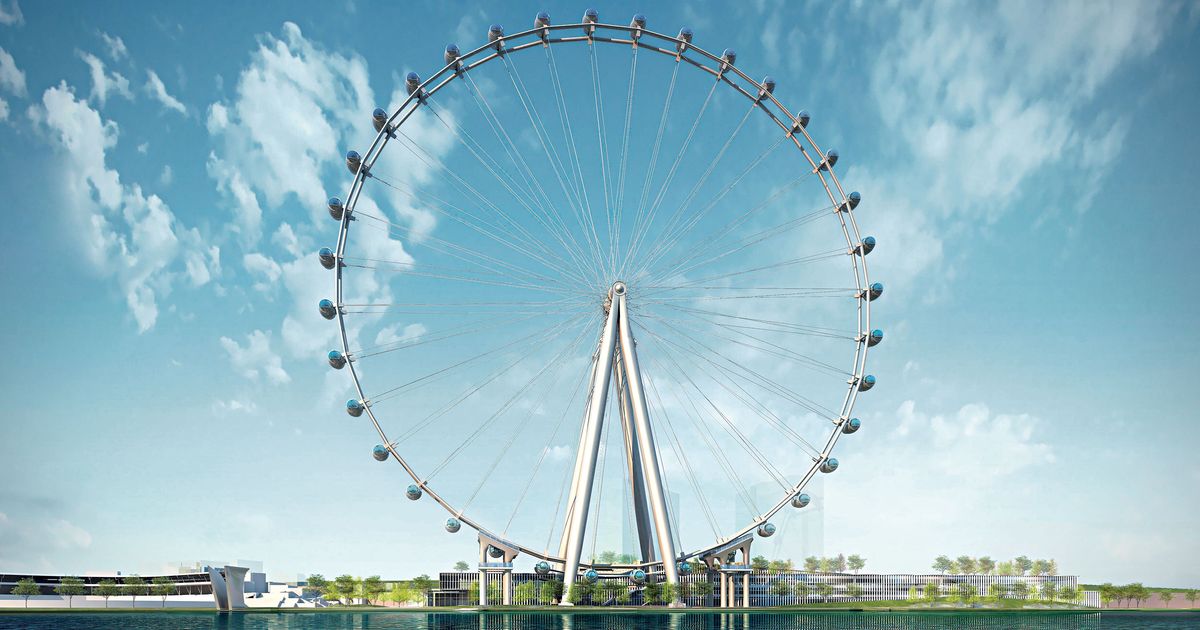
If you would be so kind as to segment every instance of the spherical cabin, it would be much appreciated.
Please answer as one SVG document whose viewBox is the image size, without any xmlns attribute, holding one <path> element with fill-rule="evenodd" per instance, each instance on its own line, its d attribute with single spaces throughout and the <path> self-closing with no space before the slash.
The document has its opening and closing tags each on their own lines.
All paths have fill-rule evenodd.
<svg viewBox="0 0 1200 630">
<path fill-rule="evenodd" d="M 868 346 L 873 347 L 879 344 L 883 339 L 884 335 L 882 329 L 876 329 L 872 330 L 868 338 Z"/>
<path fill-rule="evenodd" d="M 692 571 L 692 567 L 690 563 L 686 562 L 679 562 L 677 569 L 681 575 L 689 575 Z"/>
<path fill-rule="evenodd" d="M 645 29 L 647 24 L 647 20 L 645 16 L 639 13 L 640 14 L 635 14 L 632 18 L 630 26 L 634 28 L 641 29 Z"/>
<path fill-rule="evenodd" d="M 328 361 L 331 367 L 335 369 L 341 369 L 346 365 L 347 361 L 346 357 L 339 350 L 330 350 L 328 354 Z"/>
<path fill-rule="evenodd" d="M 445 47 L 444 58 L 445 62 L 447 65 L 455 63 L 461 55 L 461 52 L 458 46 L 454 44 L 449 44 Z"/>
<path fill-rule="evenodd" d="M 796 124 L 801 128 L 806 128 L 811 118 L 809 113 L 805 110 L 801 110 L 796 116 Z"/>
<path fill-rule="evenodd" d="M 640 569 L 636 569 L 629 574 L 630 581 L 636 585 L 640 585 L 645 584 L 647 577 L 646 572 Z"/>
<path fill-rule="evenodd" d="M 867 236 L 862 240 L 858 249 L 860 254 L 864 256 L 872 252 L 876 245 L 876 239 L 872 236 Z"/>
<path fill-rule="evenodd" d="M 451 517 L 447 519 L 445 526 L 446 531 L 450 533 L 457 533 L 461 528 L 461 522 L 455 518 Z"/>
<path fill-rule="evenodd" d="M 823 473 L 830 473 L 834 471 L 838 468 L 839 464 L 838 460 L 835 458 L 829 458 L 821 465 L 820 470 Z"/>
<path fill-rule="evenodd" d="M 350 150 L 346 155 L 345 162 L 348 169 L 352 174 L 357 174 L 362 164 L 362 159 L 360 154 L 356 151 Z"/>
<path fill-rule="evenodd" d="M 359 417 L 362 415 L 365 408 L 363 404 L 358 399 L 349 399 L 346 404 L 346 409 L 348 414 L 353 417 Z"/>
<path fill-rule="evenodd" d="M 850 418 L 842 424 L 842 434 L 852 434 L 859 430 L 861 426 L 861 421 L 857 418 Z"/>
<path fill-rule="evenodd" d="M 535 17 L 534 28 L 542 28 L 547 27 L 551 25 L 551 20 L 550 16 L 547 12 L 543 11 L 538 13 Z"/>
<path fill-rule="evenodd" d="M 373 458 L 377 461 L 381 462 L 387 460 L 390 454 L 387 448 L 380 444 L 373 447 L 372 454 Z"/>
<path fill-rule="evenodd" d="M 835 149 L 830 149 L 826 154 L 825 160 L 820 164 L 820 170 L 827 171 L 836 164 L 839 158 L 839 152 Z"/>
<path fill-rule="evenodd" d="M 598 581 L 599 577 L 598 573 L 594 569 L 590 569 L 585 572 L 583 577 L 586 582 L 590 584 L 594 584 Z"/>
<path fill-rule="evenodd" d="M 862 379 L 859 383 L 858 388 L 860 392 L 864 392 L 870 390 L 875 386 L 876 382 L 876 376 L 868 374 L 862 378 Z"/>
<path fill-rule="evenodd" d="M 871 284 L 868 290 L 868 296 L 870 301 L 874 301 L 882 295 L 884 288 L 883 283 L 876 282 Z"/>
<path fill-rule="evenodd" d="M 408 95 L 412 95 L 420 89 L 421 79 L 417 72 L 409 72 L 406 77 L 406 90 Z"/>
<path fill-rule="evenodd" d="M 341 221 L 343 217 L 344 207 L 341 201 L 338 197 L 330 197 L 327 202 L 329 214 L 335 221 Z"/>
<path fill-rule="evenodd" d="M 336 265 L 336 257 L 332 249 L 328 247 L 323 247 L 319 250 L 318 255 L 321 266 L 327 269 L 333 269 Z"/>
<path fill-rule="evenodd" d="M 764 538 L 772 536 L 776 531 L 776 527 L 773 523 L 767 522 L 759 526 L 757 532 L 759 536 Z"/>
<path fill-rule="evenodd" d="M 504 554 L 503 550 L 497 547 L 489 545 L 488 550 L 488 555 L 493 558 L 501 558 Z"/>
<path fill-rule="evenodd" d="M 736 61 L 737 55 L 736 51 L 732 49 L 725 49 L 722 54 L 721 57 L 722 62 L 730 66 L 734 65 Z"/>
<path fill-rule="evenodd" d="M 537 575 L 542 576 L 548 576 L 551 570 L 551 566 L 548 562 L 544 561 L 540 561 L 535 564 L 534 570 Z"/>
<path fill-rule="evenodd" d="M 382 131 L 387 124 L 388 120 L 388 114 L 383 108 L 375 108 L 372 114 L 372 124 L 376 132 Z"/>
<path fill-rule="evenodd" d="M 792 506 L 796 508 L 803 508 L 807 506 L 811 501 L 811 497 L 805 493 L 800 493 L 793 498 L 791 502 Z"/>
<path fill-rule="evenodd" d="M 323 299 L 319 301 L 318 307 L 320 313 L 326 320 L 331 320 L 335 318 L 337 314 L 337 309 L 331 300 L 327 299 Z"/>
</svg>

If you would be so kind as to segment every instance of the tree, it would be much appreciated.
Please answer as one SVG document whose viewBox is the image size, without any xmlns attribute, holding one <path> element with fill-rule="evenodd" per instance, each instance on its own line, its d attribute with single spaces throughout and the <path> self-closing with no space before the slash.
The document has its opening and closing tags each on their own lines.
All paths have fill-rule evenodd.
<svg viewBox="0 0 1200 630">
<path fill-rule="evenodd" d="M 1021 581 L 1012 585 L 1011 589 L 1014 599 L 1025 600 L 1029 593 L 1029 587 L 1025 582 Z"/>
<path fill-rule="evenodd" d="M 864 591 L 862 587 L 857 584 L 851 584 L 846 587 L 846 593 L 852 600 L 856 600 L 862 596 Z"/>
<path fill-rule="evenodd" d="M 1010 561 L 1004 561 L 997 564 L 996 569 L 996 573 L 1001 576 L 1011 576 L 1015 575 L 1014 564 Z"/>
<path fill-rule="evenodd" d="M 820 561 L 820 572 L 825 573 L 830 573 L 834 572 L 836 567 L 835 560 L 832 558 L 822 558 Z"/>
<path fill-rule="evenodd" d="M 804 568 L 805 572 L 812 573 L 818 572 L 820 568 L 820 560 L 814 556 L 810 556 L 804 559 Z"/>
<path fill-rule="evenodd" d="M 1007 586 L 998 582 L 994 582 L 988 586 L 988 596 L 997 602 L 1005 598 L 1007 594 Z"/>
<path fill-rule="evenodd" d="M 809 595 L 810 589 L 809 585 L 805 582 L 796 582 L 794 586 L 794 593 L 799 603 L 803 604 L 806 603 Z"/>
<path fill-rule="evenodd" d="M 910 602 L 915 602 L 919 600 L 921 596 L 920 591 L 916 585 L 914 585 L 909 588 L 907 595 L 907 600 Z"/>
<path fill-rule="evenodd" d="M 974 559 L 966 555 L 958 557 L 955 562 L 955 573 L 966 575 L 975 573 L 976 567 L 976 563 Z"/>
<path fill-rule="evenodd" d="M 501 599 L 501 594 L 500 585 L 494 581 L 488 583 L 487 597 L 489 605 L 496 605 Z M 467 592 L 469 601 L 474 604 L 480 604 L 480 586 L 478 581 L 471 583 L 468 587 Z M 422 600 L 425 601 L 425 596 L 421 595 Z"/>
<path fill-rule="evenodd" d="M 819 583 L 816 588 L 817 594 L 822 598 L 822 602 L 826 603 L 833 592 L 833 588 L 830 584 L 824 583 Z"/>
<path fill-rule="evenodd" d="M 470 570 L 470 566 L 467 562 L 459 560 L 461 561 L 456 562 L 454 566 L 454 571 L 459 572 L 466 572 Z"/>
<path fill-rule="evenodd" d="M 136 597 L 145 595 L 147 590 L 147 584 L 144 579 L 137 575 L 131 575 L 124 578 L 123 583 L 125 593 L 131 597 L 133 607 L 136 607 Z"/>
<path fill-rule="evenodd" d="M 1160 591 L 1159 595 L 1164 607 L 1169 607 L 1170 601 L 1173 599 L 1174 593 L 1170 591 Z"/>
<path fill-rule="evenodd" d="M 537 601 L 537 592 L 536 588 L 538 583 L 532 582 L 525 582 L 516 586 L 513 591 L 513 603 L 519 605 L 525 605 L 543 602 Z"/>
<path fill-rule="evenodd" d="M 176 593 L 176 586 L 173 580 L 164 576 L 160 576 L 152 579 L 151 590 L 152 595 L 161 597 L 162 607 L 165 608 L 165 602 L 168 597 Z"/>
<path fill-rule="evenodd" d="M 926 600 L 933 602 L 938 597 L 939 593 L 938 585 L 932 582 L 927 582 L 923 589 L 923 593 Z"/>
<path fill-rule="evenodd" d="M 848 568 L 856 574 L 865 567 L 866 560 L 857 554 L 852 554 L 847 559 Z"/>
<path fill-rule="evenodd" d="M 970 603 L 977 594 L 977 590 L 973 585 L 966 583 L 960 583 L 957 585 L 956 592 L 957 596 L 962 603 L 966 604 Z"/>
<path fill-rule="evenodd" d="M 334 579 L 334 586 L 341 598 L 345 599 L 347 604 L 353 604 L 353 600 L 358 590 L 359 581 L 349 574 L 343 574 Z"/>
<path fill-rule="evenodd" d="M 29 597 L 40 595 L 40 588 L 34 579 L 30 578 L 23 578 L 17 582 L 16 586 L 12 589 L 12 594 L 24 598 L 24 602 L 26 609 L 28 606 L 28 601 Z"/>
<path fill-rule="evenodd" d="M 774 572 L 787 572 L 791 570 L 791 560 L 770 560 L 768 570 Z"/>
<path fill-rule="evenodd" d="M 110 597 L 119 595 L 121 593 L 121 589 L 113 579 L 104 579 L 99 582 L 95 592 L 99 596 L 105 599 L 105 607 L 108 608 L 108 602 Z"/>
<path fill-rule="evenodd" d="M 1130 592 L 1131 598 L 1138 602 L 1140 607 L 1144 602 L 1150 598 L 1151 594 L 1148 588 L 1144 587 L 1143 583 L 1134 583 L 1130 585 Z"/>
<path fill-rule="evenodd" d="M 1056 593 L 1056 586 L 1054 582 L 1050 581 L 1044 581 L 1041 587 L 1041 593 L 1044 600 L 1049 601 L 1053 601 Z"/>
<path fill-rule="evenodd" d="M 411 580 L 411 586 L 420 593 L 422 602 L 428 601 L 429 593 L 435 588 L 435 581 L 426 574 L 421 574 Z M 489 597 L 491 592 L 489 591 Z"/>
<path fill-rule="evenodd" d="M 1058 588 L 1057 592 L 1060 599 L 1069 603 L 1075 603 L 1079 597 L 1078 589 L 1069 585 Z"/>
<path fill-rule="evenodd" d="M 953 565 L 948 556 L 942 555 L 936 558 L 932 566 L 933 569 L 943 575 L 952 569 Z"/>
<path fill-rule="evenodd" d="M 1046 574 L 1050 576 L 1058 576 L 1058 567 L 1057 563 L 1055 559 L 1051 559 L 1047 561 Z"/>
<path fill-rule="evenodd" d="M 1119 590 L 1111 583 L 1105 583 L 1099 586 L 1098 593 L 1102 606 L 1108 606 L 1113 601 L 1119 599 Z"/>
<path fill-rule="evenodd" d="M 706 580 L 697 583 L 693 585 L 693 594 L 701 598 L 707 604 L 711 604 L 711 597 L 715 590 L 714 584 Z"/>
<path fill-rule="evenodd" d="M 990 575 L 995 570 L 996 564 L 994 560 L 987 556 L 982 556 L 976 560 L 978 572 L 986 575 Z"/>
<path fill-rule="evenodd" d="M 1031 571 L 1032 575 L 1039 576 L 1048 575 L 1049 565 L 1048 561 L 1041 559 L 1033 560 Z"/>
<path fill-rule="evenodd" d="M 362 581 L 361 590 L 363 595 L 368 603 L 372 603 L 381 597 L 385 590 L 385 587 L 379 575 L 372 575 Z"/>
<path fill-rule="evenodd" d="M 1197 589 L 1188 589 L 1183 592 L 1185 597 L 1192 605 L 1194 607 L 1196 599 L 1197 599 L 1198 591 Z"/>
<path fill-rule="evenodd" d="M 643 605 L 657 603 L 661 592 L 661 584 L 650 580 L 645 586 L 643 590 Z"/>
<path fill-rule="evenodd" d="M 751 560 L 751 567 L 754 572 L 764 572 L 768 570 L 769 566 L 768 560 L 763 556 L 759 555 L 760 556 L 754 556 Z"/>
<path fill-rule="evenodd" d="M 320 596 L 324 594 L 329 586 L 328 581 L 324 578 L 322 574 L 313 574 L 308 577 L 303 590 L 312 591 L 318 596 Z"/>
<path fill-rule="evenodd" d="M 1026 556 L 1019 556 L 1013 560 L 1013 564 L 1016 575 L 1022 576 L 1029 572 L 1033 565 L 1032 561 Z"/>
<path fill-rule="evenodd" d="M 838 554 L 834 559 L 833 563 L 834 565 L 834 570 L 839 573 L 844 573 L 847 569 L 847 562 L 846 557 L 842 554 Z"/>
<path fill-rule="evenodd" d="M 86 595 L 86 589 L 83 579 L 76 577 L 62 577 L 59 583 L 54 589 L 55 593 L 61 596 L 68 598 L 69 603 L 69 607 L 73 607 L 73 596 Z"/>
<path fill-rule="evenodd" d="M 582 604 L 592 596 L 592 585 L 582 580 L 576 580 L 574 584 L 571 584 L 571 589 L 566 595 L 566 599 L 573 604 Z M 651 584 L 646 584 L 648 591 Z"/>
<path fill-rule="evenodd" d="M 678 587 L 676 584 L 668 582 L 663 582 L 659 591 L 658 604 L 665 605 L 672 603 L 676 598 L 678 591 Z"/>
</svg>

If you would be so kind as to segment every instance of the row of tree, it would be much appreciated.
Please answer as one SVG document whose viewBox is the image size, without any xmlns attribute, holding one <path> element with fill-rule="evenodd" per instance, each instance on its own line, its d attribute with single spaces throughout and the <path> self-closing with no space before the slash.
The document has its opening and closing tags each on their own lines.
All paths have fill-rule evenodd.
<svg viewBox="0 0 1200 630">
<path fill-rule="evenodd" d="M 390 592 L 378 574 L 364 578 L 357 578 L 347 573 L 328 580 L 321 574 L 314 574 L 309 576 L 304 588 L 306 592 L 317 595 L 331 601 L 344 601 L 350 605 L 356 600 L 362 600 L 370 604 L 382 601 L 391 601 L 396 603 L 421 602 L 426 601 L 427 595 L 435 587 L 435 581 L 427 575 L 423 574 L 407 582 L 393 583 Z"/>
<path fill-rule="evenodd" d="M 136 607 L 136 598 L 140 596 L 157 596 L 162 598 L 162 604 L 164 608 L 166 598 L 177 593 L 177 587 L 171 579 L 166 577 L 156 577 L 150 582 L 137 575 L 126 576 L 120 584 L 111 579 L 102 580 L 91 588 L 92 594 L 104 598 L 107 609 L 109 598 L 116 596 L 130 596 Z M 55 594 L 68 598 L 69 607 L 73 607 L 73 597 L 88 594 L 88 587 L 82 578 L 69 576 L 60 578 L 59 583 L 53 589 Z M 11 594 L 24 598 L 25 607 L 28 607 L 28 599 L 42 594 L 39 585 L 31 578 L 25 578 L 18 581 Z"/>
<path fill-rule="evenodd" d="M 965 555 L 952 559 L 945 555 L 940 555 L 933 561 L 932 568 L 942 574 L 958 574 L 962 575 L 973 574 L 1011 576 L 1054 576 L 1058 574 L 1058 566 L 1054 559 L 1045 560 L 1041 559 L 1032 560 L 1026 556 L 1019 556 L 1009 561 L 998 562 L 987 556 L 975 558 Z"/>
<path fill-rule="evenodd" d="M 848 556 L 839 554 L 832 557 L 820 557 L 812 556 L 805 558 L 802 571 L 810 573 L 841 573 L 852 572 L 856 574 L 866 566 L 866 559 L 856 554 Z M 791 559 L 781 560 L 769 560 L 762 555 L 751 558 L 751 568 L 756 572 L 793 572 L 797 570 Z"/>
<path fill-rule="evenodd" d="M 986 597 L 994 601 L 1039 599 L 1049 602 L 1056 601 L 1071 603 L 1079 602 L 1083 595 L 1082 590 L 1072 586 L 1059 586 L 1052 582 L 1043 582 L 1039 588 L 1022 582 L 1018 582 L 1011 585 L 996 583 L 989 585 Z M 923 589 L 919 589 L 915 586 L 909 588 L 908 601 L 934 601 L 941 597 L 957 599 L 965 604 L 974 601 L 981 596 L 975 586 L 965 583 L 945 585 L 944 589 L 933 583 L 927 583 Z"/>
<path fill-rule="evenodd" d="M 1114 601 L 1121 605 L 1126 601 L 1136 603 L 1140 606 L 1150 599 L 1154 593 L 1141 583 L 1134 583 L 1118 586 L 1108 583 L 1099 586 L 1098 593 L 1102 604 L 1106 606 Z M 1190 602 L 1194 607 L 1200 591 L 1196 589 L 1187 589 L 1178 593 L 1170 591 L 1159 591 L 1158 596 L 1164 605 L 1168 605 L 1177 594 Z"/>
</svg>

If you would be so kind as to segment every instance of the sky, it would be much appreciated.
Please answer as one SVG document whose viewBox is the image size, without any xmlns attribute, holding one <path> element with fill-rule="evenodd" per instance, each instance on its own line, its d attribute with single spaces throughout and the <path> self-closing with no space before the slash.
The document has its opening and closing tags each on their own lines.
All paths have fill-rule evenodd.
<svg viewBox="0 0 1200 630">
<path fill-rule="evenodd" d="M 343 152 L 371 144 L 370 111 L 402 102 L 406 72 L 436 72 L 447 42 L 468 50 L 483 43 L 491 22 L 517 31 L 546 9 L 558 24 L 576 20 L 584 5 L 509 3 L 502 8 L 423 2 L 381 7 L 355 3 L 258 3 L 221 7 L 0 1 L 0 182 L 9 193 L 3 334 L 11 357 L 0 369 L 5 414 L 0 430 L 0 568 L 8 572 L 159 571 L 167 563 L 222 558 L 261 559 L 274 578 L 317 572 L 399 577 L 435 572 L 476 554 L 474 538 L 442 532 L 445 512 L 430 501 L 405 501 L 407 477 L 366 457 L 379 436 L 341 410 L 352 383 L 323 360 L 337 329 L 314 306 L 333 289 L 314 252 L 337 237 L 324 200 L 347 189 Z M 854 216 L 881 243 L 869 259 L 872 278 L 887 284 L 871 318 L 888 336 L 869 358 L 880 385 L 857 400 L 863 430 L 837 443 L 838 473 L 823 477 L 824 551 L 863 554 L 871 571 L 921 572 L 940 554 L 1049 557 L 1081 580 L 1200 586 L 1200 430 L 1191 380 L 1200 370 L 1187 236 L 1198 230 L 1196 163 L 1200 3 L 1096 2 L 740 4 L 690 3 L 667 7 L 605 2 L 600 19 L 620 24 L 643 11 L 651 28 L 671 35 L 687 25 L 709 51 L 736 48 L 738 68 L 777 79 L 780 101 L 813 114 L 809 129 L 823 148 L 838 147 L 838 179 L 865 199 Z M 427 195 L 466 195 L 450 170 L 473 182 L 489 180 L 454 131 L 488 132 L 467 91 L 438 104 L 448 123 L 418 115 L 412 132 L 433 162 L 410 154 L 379 166 L 379 177 Z M 488 246 L 432 209 L 433 202 L 376 185 L 360 208 L 401 227 L 361 232 L 359 256 L 405 262 L 431 260 L 438 239 Z M 514 450 L 494 439 L 450 469 L 465 490 L 497 449 L 509 454 L 478 505 L 506 515 L 533 459 L 569 466 L 578 424 L 545 442 L 518 432 Z M 360 346 L 405 343 L 436 331 L 436 315 L 374 309 L 349 331 Z M 490 294 L 373 271 L 353 276 L 346 294 L 376 304 L 399 302 L 415 287 L 453 298 Z M 633 128 L 652 140 L 669 66 L 646 63 Z M 493 67 L 477 87 L 513 126 L 525 115 Z M 565 75 L 570 109 L 593 114 L 586 64 Z M 621 124 L 626 65 L 607 73 L 606 121 Z M 440 404 L 451 388 L 438 385 L 390 413 L 410 416 Z M 402 364 L 363 367 L 376 383 L 439 358 L 432 352 Z M 790 472 L 810 465 L 804 454 L 765 441 L 771 460 Z M 530 356 L 578 379 L 586 352 L 566 364 L 552 361 L 549 342 Z M 712 487 L 722 527 L 733 525 L 733 492 Z M 537 489 L 529 522 L 547 521 L 554 490 Z M 718 98 L 711 115 L 730 127 L 741 110 Z M 716 150 L 721 134 L 705 124 L 696 149 Z M 753 135 L 729 155 L 744 164 L 754 156 Z M 415 450 L 445 448 L 446 434 L 434 431 Z M 685 137 L 688 124 L 671 119 L 670 141 Z M 683 471 L 666 462 L 668 480 L 684 488 Z M 834 315 L 823 305 L 811 308 L 814 322 Z M 595 309 L 578 311 L 594 330 Z M 533 151 L 536 134 L 517 139 Z"/>
</svg>

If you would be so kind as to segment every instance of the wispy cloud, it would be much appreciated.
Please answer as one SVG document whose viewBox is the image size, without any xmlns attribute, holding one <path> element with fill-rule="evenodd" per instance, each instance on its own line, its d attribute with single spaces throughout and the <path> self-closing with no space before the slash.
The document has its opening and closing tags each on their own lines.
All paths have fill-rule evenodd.
<svg viewBox="0 0 1200 630">
<path fill-rule="evenodd" d="M 166 108 L 180 113 L 186 115 L 187 110 L 183 103 L 168 93 L 164 84 L 157 74 L 152 70 L 148 70 L 147 75 L 148 79 L 145 88 L 147 92 L 156 100 Z"/>
</svg>

